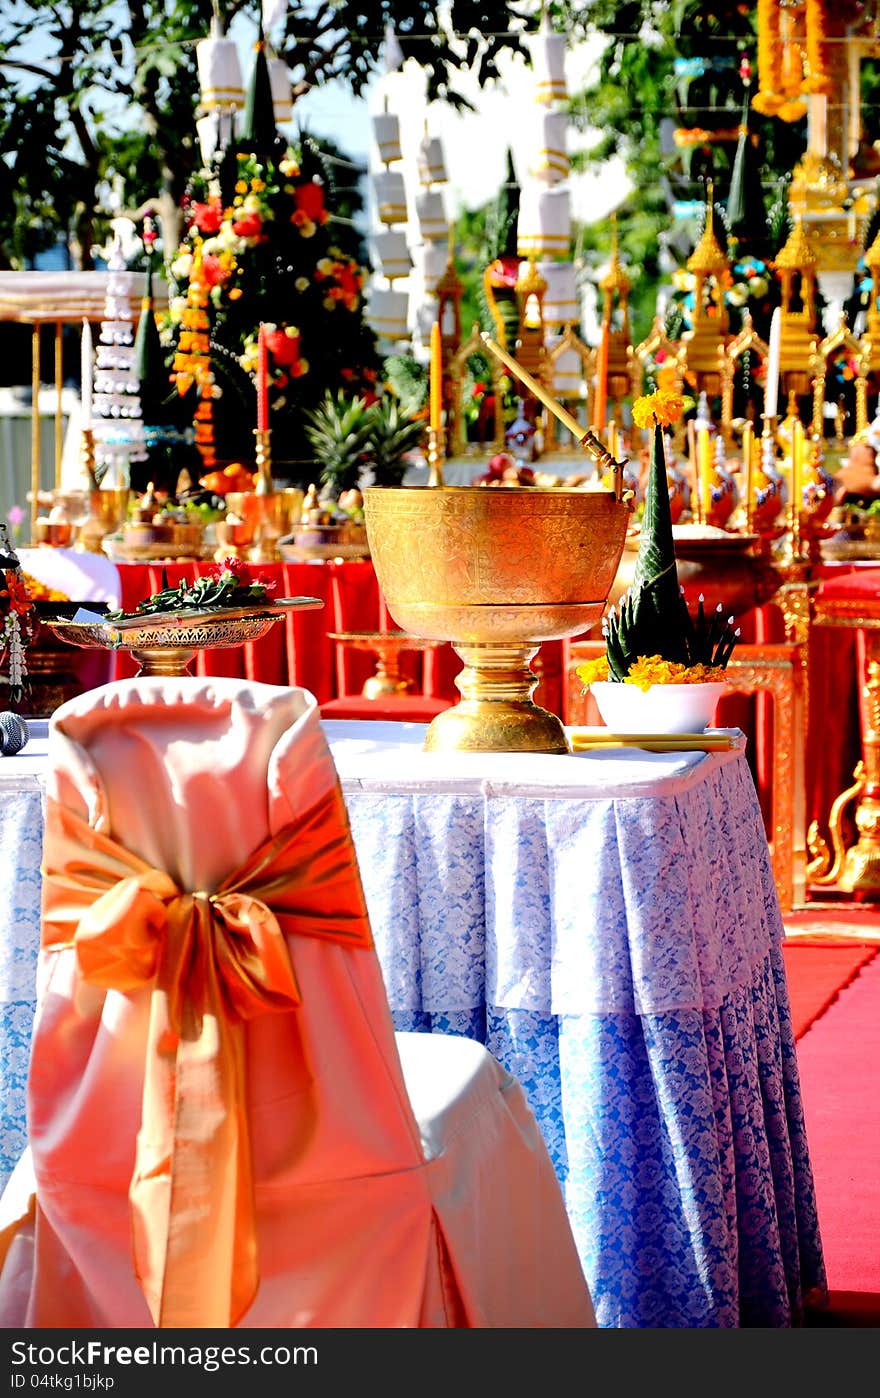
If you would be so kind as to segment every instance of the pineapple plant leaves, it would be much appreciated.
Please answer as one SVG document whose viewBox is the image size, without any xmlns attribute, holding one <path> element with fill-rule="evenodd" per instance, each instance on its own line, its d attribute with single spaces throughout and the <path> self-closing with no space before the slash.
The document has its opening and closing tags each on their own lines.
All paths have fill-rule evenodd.
<svg viewBox="0 0 880 1398">
<path fill-rule="evenodd" d="M 328 391 L 319 407 L 306 414 L 305 431 L 319 468 L 320 482 L 337 493 L 358 487 L 364 473 L 370 470 L 375 484 L 381 486 L 400 486 L 408 465 L 407 455 L 422 441 L 425 425 L 423 419 L 409 415 L 393 395 L 388 394 L 369 405 L 363 397 L 350 397 L 341 392 L 333 394 Z"/>
<path fill-rule="evenodd" d="M 373 483 L 380 486 L 400 486 L 408 465 L 407 455 L 419 445 L 424 435 L 425 424 L 422 419 L 407 415 L 396 399 L 387 395 L 373 404 L 368 411 L 370 419 L 370 439 L 368 451 L 368 462 L 373 474 Z"/>
<path fill-rule="evenodd" d="M 363 468 L 367 462 L 374 421 L 363 397 L 351 397 L 342 392 L 333 393 L 328 390 L 319 406 L 305 414 L 305 433 L 316 459 L 321 483 L 329 486 L 338 494 L 345 490 L 356 488 Z"/>
</svg>

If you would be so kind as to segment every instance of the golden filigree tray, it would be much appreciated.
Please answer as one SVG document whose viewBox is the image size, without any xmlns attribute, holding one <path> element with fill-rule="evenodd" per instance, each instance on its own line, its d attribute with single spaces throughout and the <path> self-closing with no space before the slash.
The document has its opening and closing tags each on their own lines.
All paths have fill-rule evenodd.
<svg viewBox="0 0 880 1398">
<path fill-rule="evenodd" d="M 188 674 L 192 661 L 198 650 L 235 647 L 259 639 L 290 612 L 323 608 L 323 599 L 304 596 L 278 599 L 250 607 L 202 610 L 190 609 L 126 617 L 116 620 L 76 620 L 57 617 L 44 619 L 43 624 L 60 639 L 76 647 L 121 650 L 132 654 L 139 663 L 139 674 L 177 676 Z"/>
</svg>

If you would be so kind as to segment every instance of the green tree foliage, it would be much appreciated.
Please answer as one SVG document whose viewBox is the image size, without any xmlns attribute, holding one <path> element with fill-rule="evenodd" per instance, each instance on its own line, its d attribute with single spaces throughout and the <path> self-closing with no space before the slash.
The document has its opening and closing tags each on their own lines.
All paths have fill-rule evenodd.
<svg viewBox="0 0 880 1398">
<path fill-rule="evenodd" d="M 119 175 L 124 180 L 126 206 L 158 213 L 168 249 L 178 242 L 180 201 L 198 158 L 194 122 L 199 93 L 195 43 L 209 34 L 212 0 L 27 0 L 6 0 L 0 14 L 0 265 L 20 267 L 60 239 L 72 246 L 77 265 L 91 267 L 92 247 L 106 239 L 108 192 Z M 454 0 L 449 7 L 449 32 L 439 20 L 435 0 L 382 0 L 365 7 L 356 0 L 309 0 L 290 5 L 284 25 L 269 37 L 291 72 L 295 95 L 338 79 L 359 95 L 382 64 L 384 23 L 392 20 L 404 58 L 416 57 L 426 72 L 427 98 L 467 106 L 454 87 L 457 73 L 471 67 L 482 84 L 496 78 L 499 53 L 521 45 L 509 22 L 516 9 L 504 0 Z M 258 33 L 261 0 L 231 0 L 220 7 L 227 33 L 236 21 Z M 450 31 L 466 37 L 452 45 Z"/>
</svg>

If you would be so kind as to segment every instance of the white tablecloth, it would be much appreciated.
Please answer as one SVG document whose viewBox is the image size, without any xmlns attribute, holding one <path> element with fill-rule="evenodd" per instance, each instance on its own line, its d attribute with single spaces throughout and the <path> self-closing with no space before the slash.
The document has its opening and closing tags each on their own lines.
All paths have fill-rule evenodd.
<svg viewBox="0 0 880 1398">
<path fill-rule="evenodd" d="M 783 930 L 757 798 L 742 747 L 723 753 L 425 754 L 420 725 L 327 722 L 325 726 L 340 773 L 396 1027 L 457 1032 L 484 1040 L 522 1081 L 553 1154 L 600 1325 L 644 1328 L 798 1324 L 807 1294 L 821 1294 L 825 1281 L 781 950 Z M 8 1171 L 24 1139 L 22 1099 L 39 915 L 40 734 L 22 754 L 0 762 L 0 907 L 12 907 L 0 971 L 5 1010 L 5 1122 L 0 1167 Z"/>
</svg>

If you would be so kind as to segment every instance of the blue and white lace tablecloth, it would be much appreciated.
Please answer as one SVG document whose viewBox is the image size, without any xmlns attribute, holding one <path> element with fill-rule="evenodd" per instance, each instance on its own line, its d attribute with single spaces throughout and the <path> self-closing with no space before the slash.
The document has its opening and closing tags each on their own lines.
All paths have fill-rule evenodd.
<svg viewBox="0 0 880 1398">
<path fill-rule="evenodd" d="M 756 793 L 743 750 L 708 755 L 593 752 L 575 755 L 421 753 L 423 727 L 409 724 L 325 723 L 340 774 L 395 1023 L 399 1029 L 446 1030 L 482 1039 L 523 1082 L 553 1156 L 600 1325 L 607 1327 L 781 1327 L 800 1323 L 805 1300 L 824 1291 L 825 1279 L 781 948 L 783 930 Z M 22 787 L 0 805 L 0 871 L 13 912 L 4 940 L 2 975 L 5 1120 L 0 1138 L 0 1175 L 4 1180 L 24 1141 L 23 1094 L 39 916 L 40 796 L 25 760 L 39 773 L 40 736 L 0 770 L 10 794 L 19 768 Z"/>
</svg>

